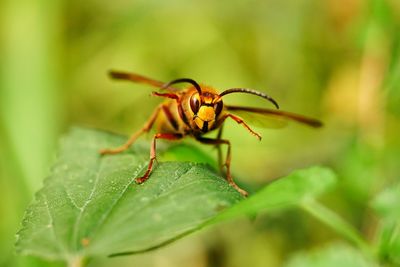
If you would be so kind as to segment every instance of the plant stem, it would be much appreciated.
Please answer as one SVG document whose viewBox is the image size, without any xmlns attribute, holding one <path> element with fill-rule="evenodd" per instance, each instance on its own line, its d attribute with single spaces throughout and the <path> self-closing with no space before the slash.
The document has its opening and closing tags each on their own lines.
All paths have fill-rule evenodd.
<svg viewBox="0 0 400 267">
<path fill-rule="evenodd" d="M 312 199 L 306 199 L 300 206 L 306 211 L 330 227 L 338 233 L 342 235 L 346 238 L 354 243 L 368 256 L 373 257 L 372 249 L 355 228 L 334 212 L 330 210 L 316 201 Z"/>
</svg>

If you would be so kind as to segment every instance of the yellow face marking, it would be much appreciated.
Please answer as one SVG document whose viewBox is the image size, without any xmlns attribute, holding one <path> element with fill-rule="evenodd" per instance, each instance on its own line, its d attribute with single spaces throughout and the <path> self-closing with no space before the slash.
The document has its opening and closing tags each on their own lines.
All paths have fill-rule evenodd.
<svg viewBox="0 0 400 267">
<path fill-rule="evenodd" d="M 201 120 L 210 122 L 211 121 L 215 119 L 215 112 L 213 107 L 205 106 L 201 106 L 197 114 L 197 115 Z"/>
<path fill-rule="evenodd" d="M 207 122 L 207 130 L 208 130 L 213 126 L 215 119 L 215 112 L 213 107 L 205 106 L 201 106 L 199 110 L 195 119 L 194 120 L 199 129 L 203 129 L 205 122 Z"/>
<path fill-rule="evenodd" d="M 197 116 L 194 120 L 194 121 L 199 129 L 202 129 L 204 124 L 203 120 L 202 120 L 198 117 Z"/>
</svg>

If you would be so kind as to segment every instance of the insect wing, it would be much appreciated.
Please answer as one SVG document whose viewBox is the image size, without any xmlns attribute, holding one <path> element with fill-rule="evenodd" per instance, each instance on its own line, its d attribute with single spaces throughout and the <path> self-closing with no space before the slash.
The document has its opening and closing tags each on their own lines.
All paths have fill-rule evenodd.
<svg viewBox="0 0 400 267">
<path fill-rule="evenodd" d="M 163 88 L 166 84 L 166 83 L 146 77 L 138 74 L 120 71 L 113 71 L 113 70 L 109 72 L 109 75 L 114 79 L 131 81 L 137 83 L 141 83 L 150 85 L 156 87 L 171 91 L 179 91 L 179 89 L 169 86 L 165 88 Z"/>
<path fill-rule="evenodd" d="M 245 121 L 258 127 L 265 128 L 281 128 L 286 126 L 289 121 L 295 121 L 299 123 L 305 124 L 312 127 L 320 127 L 323 125 L 320 121 L 300 115 L 288 112 L 283 111 L 264 108 L 243 107 L 237 106 L 227 106 L 227 111 L 240 117 Z"/>
</svg>

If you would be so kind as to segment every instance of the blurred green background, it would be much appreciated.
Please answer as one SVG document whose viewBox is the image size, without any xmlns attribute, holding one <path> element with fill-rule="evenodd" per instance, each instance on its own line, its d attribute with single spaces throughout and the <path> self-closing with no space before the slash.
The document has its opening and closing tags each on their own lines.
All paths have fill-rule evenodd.
<svg viewBox="0 0 400 267">
<path fill-rule="evenodd" d="M 322 200 L 325 204 L 336 211 L 363 233 L 368 241 L 376 230 L 376 217 L 369 207 L 372 196 L 400 180 L 400 0 L 318 0 L 174 1 L 148 0 L 126 1 L 3 0 L 0 4 L 0 254 L 0 266 L 53 266 L 61 263 L 46 263 L 34 258 L 16 256 L 13 247 L 14 237 L 25 209 L 47 174 L 56 154 L 57 140 L 72 125 L 82 125 L 128 134 L 141 126 L 160 100 L 151 96 L 152 87 L 110 81 L 107 75 L 109 69 L 132 71 L 164 81 L 182 77 L 189 77 L 217 88 L 248 87 L 267 92 L 279 102 L 282 109 L 322 119 L 326 127 L 317 131 L 294 123 L 282 130 L 256 129 L 264 136 L 261 143 L 240 126 L 227 121 L 223 135 L 232 141 L 233 149 L 232 171 L 236 179 L 254 189 L 297 168 L 318 164 L 330 166 L 338 173 L 341 185 Z M 332 231 L 299 210 L 293 210 L 277 215 L 263 215 L 252 221 L 245 219 L 229 223 L 197 233 L 163 249 L 145 255 L 111 259 L 98 259 L 93 266 L 191 266 L 280 266 L 298 252 L 312 250 L 342 239 Z M 264 106 L 265 102 L 251 96 L 231 95 L 225 101 L 234 104 Z M 217 154 L 211 148 L 200 147 L 207 152 Z"/>
</svg>

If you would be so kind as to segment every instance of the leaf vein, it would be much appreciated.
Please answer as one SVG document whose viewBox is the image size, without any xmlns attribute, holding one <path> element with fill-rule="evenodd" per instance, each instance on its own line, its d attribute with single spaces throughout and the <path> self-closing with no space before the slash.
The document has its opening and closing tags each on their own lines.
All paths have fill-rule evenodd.
<svg viewBox="0 0 400 267">
<path fill-rule="evenodd" d="M 92 200 L 93 198 L 94 193 L 97 187 L 99 179 L 100 179 L 100 174 L 103 168 L 103 166 L 104 160 L 100 160 L 100 163 L 97 169 L 95 181 L 92 189 L 87 200 L 80 209 L 80 211 L 74 225 L 73 232 L 73 238 L 72 239 L 75 245 L 76 250 L 78 250 L 78 232 L 80 223 L 84 212 L 86 208 Z"/>
<path fill-rule="evenodd" d="M 55 231 L 53 216 L 52 216 L 48 202 L 48 199 L 46 194 L 43 194 L 44 198 L 44 202 L 49 218 L 49 224 L 47 225 L 51 225 L 52 232 L 56 242 L 57 246 L 63 253 L 66 259 L 67 257 L 67 250 L 66 248 L 59 239 Z"/>
<path fill-rule="evenodd" d="M 111 205 L 109 210 L 103 215 L 99 221 L 99 223 L 95 226 L 93 231 L 95 232 L 96 230 L 100 228 L 100 227 L 107 219 L 111 213 L 114 208 L 120 200 L 127 190 L 132 184 L 135 180 L 136 179 L 130 179 L 128 183 L 125 187 L 122 192 Z M 134 176 L 135 176 L 142 171 L 145 167 L 140 165 L 136 168 Z M 95 235 L 92 235 L 92 237 L 93 239 Z"/>
<path fill-rule="evenodd" d="M 66 194 L 67 198 L 71 203 L 73 206 L 79 210 L 83 209 L 81 208 L 83 207 L 79 207 L 77 203 L 75 202 L 70 194 L 67 189 L 65 184 L 62 184 L 62 188 L 63 188 Z"/>
<path fill-rule="evenodd" d="M 175 175 L 176 176 L 172 183 L 170 183 L 168 188 L 161 189 L 160 192 L 154 195 L 154 199 L 159 199 L 168 197 L 171 194 L 165 194 L 165 191 L 172 187 L 175 185 L 179 178 L 185 175 L 189 172 L 195 167 L 193 165 L 183 173 L 179 175 L 176 170 Z M 139 208 L 136 210 L 132 210 L 132 213 L 136 213 L 135 214 L 146 209 L 147 208 L 153 204 L 150 202 L 148 203 L 143 205 L 135 206 Z M 124 190 L 123 194 L 121 194 L 120 198 L 115 202 L 114 207 L 122 197 L 126 190 Z M 112 211 L 112 209 L 110 209 L 109 213 L 106 215 L 109 217 L 108 215 L 110 215 Z M 176 191 L 174 190 L 175 191 L 171 191 L 171 193 Z M 127 188 L 130 186 L 129 184 Z M 106 217 L 104 221 L 107 219 Z"/>
</svg>

